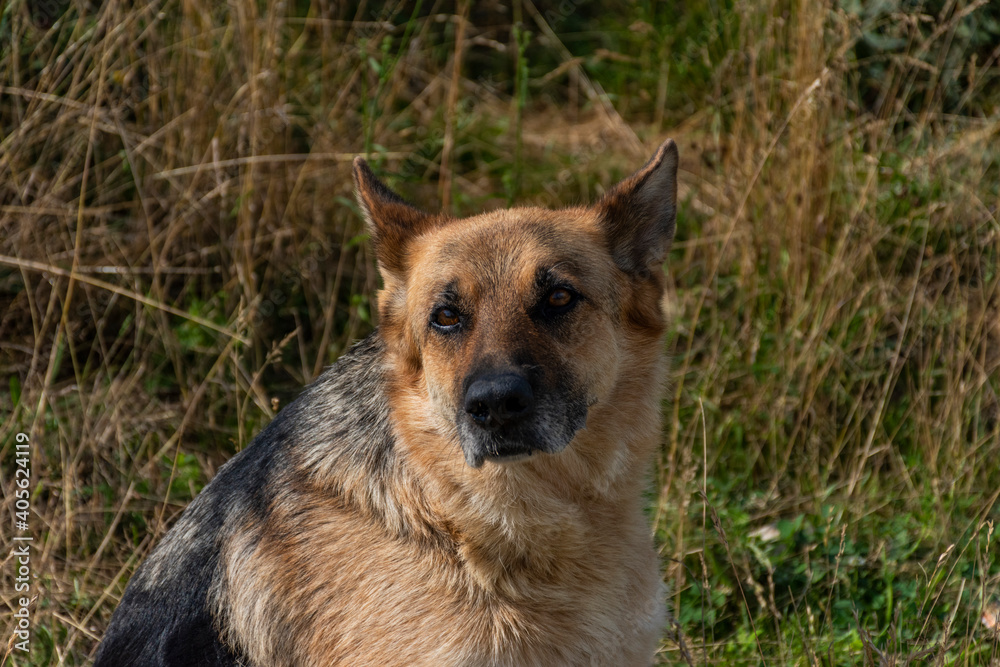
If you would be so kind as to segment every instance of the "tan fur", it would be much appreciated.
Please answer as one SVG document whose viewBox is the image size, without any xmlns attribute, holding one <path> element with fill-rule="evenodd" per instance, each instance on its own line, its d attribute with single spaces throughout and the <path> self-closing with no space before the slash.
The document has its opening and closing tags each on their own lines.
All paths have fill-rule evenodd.
<svg viewBox="0 0 1000 667">
<path fill-rule="evenodd" d="M 529 208 L 493 212 L 462 220 L 425 216 L 359 178 L 359 195 L 371 219 L 385 287 L 380 296 L 380 334 L 386 343 L 385 374 L 396 453 L 383 492 L 358 472 L 334 466 L 321 457 L 297 454 L 293 464 L 307 472 L 277 500 L 262 525 L 247 525 L 223 546 L 224 578 L 214 594 L 224 638 L 244 653 L 251 664 L 312 666 L 457 665 L 467 666 L 649 665 L 666 620 L 659 566 L 641 504 L 649 466 L 659 442 L 663 382 L 664 280 L 658 265 L 666 248 L 655 248 L 651 271 L 632 267 L 642 235 L 628 243 L 607 235 L 627 235 L 629 201 L 658 163 L 632 177 L 597 206 L 553 211 Z M 486 359 L 511 359 L 522 353 L 544 367 L 541 377 L 569 378 L 588 403 L 586 423 L 562 452 L 533 454 L 525 460 L 470 467 L 463 458 L 453 414 L 461 410 L 463 379 Z M 585 295 L 569 328 L 550 336 L 530 316 L 538 267 L 556 269 Z M 477 319 L 461 339 L 447 340 L 428 329 L 428 318 L 443 283 L 459 284 Z M 677 161 L 672 142 L 657 155 Z"/>
</svg>

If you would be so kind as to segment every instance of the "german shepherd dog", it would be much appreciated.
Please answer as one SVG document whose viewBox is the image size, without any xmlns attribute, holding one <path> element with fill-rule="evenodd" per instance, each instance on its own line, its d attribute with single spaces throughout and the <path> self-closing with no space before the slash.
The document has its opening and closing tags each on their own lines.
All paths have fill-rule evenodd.
<svg viewBox="0 0 1000 667">
<path fill-rule="evenodd" d="M 459 219 L 419 212 L 379 181 L 361 157 L 354 164 L 357 197 L 369 227 L 384 287 L 378 295 L 379 328 L 340 359 L 286 408 L 206 486 L 131 579 L 96 655 L 96 666 L 271 667 L 651 665 L 667 617 L 657 556 L 643 509 L 646 474 L 660 439 L 662 384 L 664 380 L 665 280 L 662 267 L 675 226 L 677 149 L 668 139 L 643 168 L 608 191 L 595 205 L 554 210 L 520 207 Z"/>
</svg>

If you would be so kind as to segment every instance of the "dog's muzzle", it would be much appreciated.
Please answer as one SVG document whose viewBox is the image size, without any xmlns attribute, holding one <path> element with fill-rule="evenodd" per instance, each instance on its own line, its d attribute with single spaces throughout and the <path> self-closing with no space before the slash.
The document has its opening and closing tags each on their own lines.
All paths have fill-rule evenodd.
<svg viewBox="0 0 1000 667">
<path fill-rule="evenodd" d="M 529 457 L 542 445 L 540 436 L 533 424 L 538 407 L 536 394 L 527 378 L 517 373 L 501 372 L 479 375 L 467 387 L 461 409 L 464 413 L 460 429 L 464 454 L 470 466 L 478 469 L 487 459 L 496 463 L 509 463 Z"/>
<path fill-rule="evenodd" d="M 567 447 L 577 431 L 585 426 L 587 413 L 587 402 L 563 387 L 547 387 L 540 380 L 508 369 L 475 374 L 468 379 L 463 398 L 458 407 L 457 422 L 460 443 L 467 463 L 475 469 L 487 461 L 500 464 L 507 464 L 526 459 L 538 453 L 555 454 Z"/>
</svg>

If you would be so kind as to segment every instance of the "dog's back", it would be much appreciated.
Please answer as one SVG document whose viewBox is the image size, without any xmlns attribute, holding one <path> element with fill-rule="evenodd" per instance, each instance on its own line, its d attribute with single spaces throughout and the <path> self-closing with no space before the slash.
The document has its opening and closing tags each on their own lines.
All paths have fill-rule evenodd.
<svg viewBox="0 0 1000 667">
<path fill-rule="evenodd" d="M 376 334 L 354 347 L 273 420 L 249 446 L 224 465 L 132 578 L 97 653 L 95 667 L 182 666 L 226 667 L 248 664 L 222 638 L 215 608 L 225 604 L 223 552 L 237 534 L 251 535 L 256 527 L 266 523 L 271 506 L 301 484 L 308 471 L 292 463 L 307 460 L 353 470 L 351 474 L 376 480 L 384 473 L 393 454 L 384 387 L 382 348 Z"/>
</svg>

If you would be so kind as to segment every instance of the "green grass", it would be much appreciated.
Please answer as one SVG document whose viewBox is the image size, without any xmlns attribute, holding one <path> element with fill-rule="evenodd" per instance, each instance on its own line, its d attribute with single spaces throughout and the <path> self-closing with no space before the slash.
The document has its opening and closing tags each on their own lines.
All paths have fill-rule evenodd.
<svg viewBox="0 0 1000 667">
<path fill-rule="evenodd" d="M 5 4 L 0 10 L 0 381 L 0 459 L 7 511 L 16 432 L 30 433 L 38 600 L 33 603 L 33 654 L 11 653 L 3 665 L 86 664 L 132 571 L 215 470 L 344 349 L 372 329 L 378 276 L 351 191 L 350 160 L 361 151 L 407 197 L 425 208 L 464 214 L 517 202 L 556 206 L 592 201 L 671 135 L 681 147 L 681 207 L 675 244 L 666 264 L 672 290 L 672 376 L 650 506 L 676 619 L 660 654 L 664 665 L 996 665 L 1000 641 L 983 620 L 1000 608 L 1000 112 L 1000 10 L 992 3 L 942 0 L 878 2 L 524 3 L 341 3 L 75 2 Z"/>
</svg>

